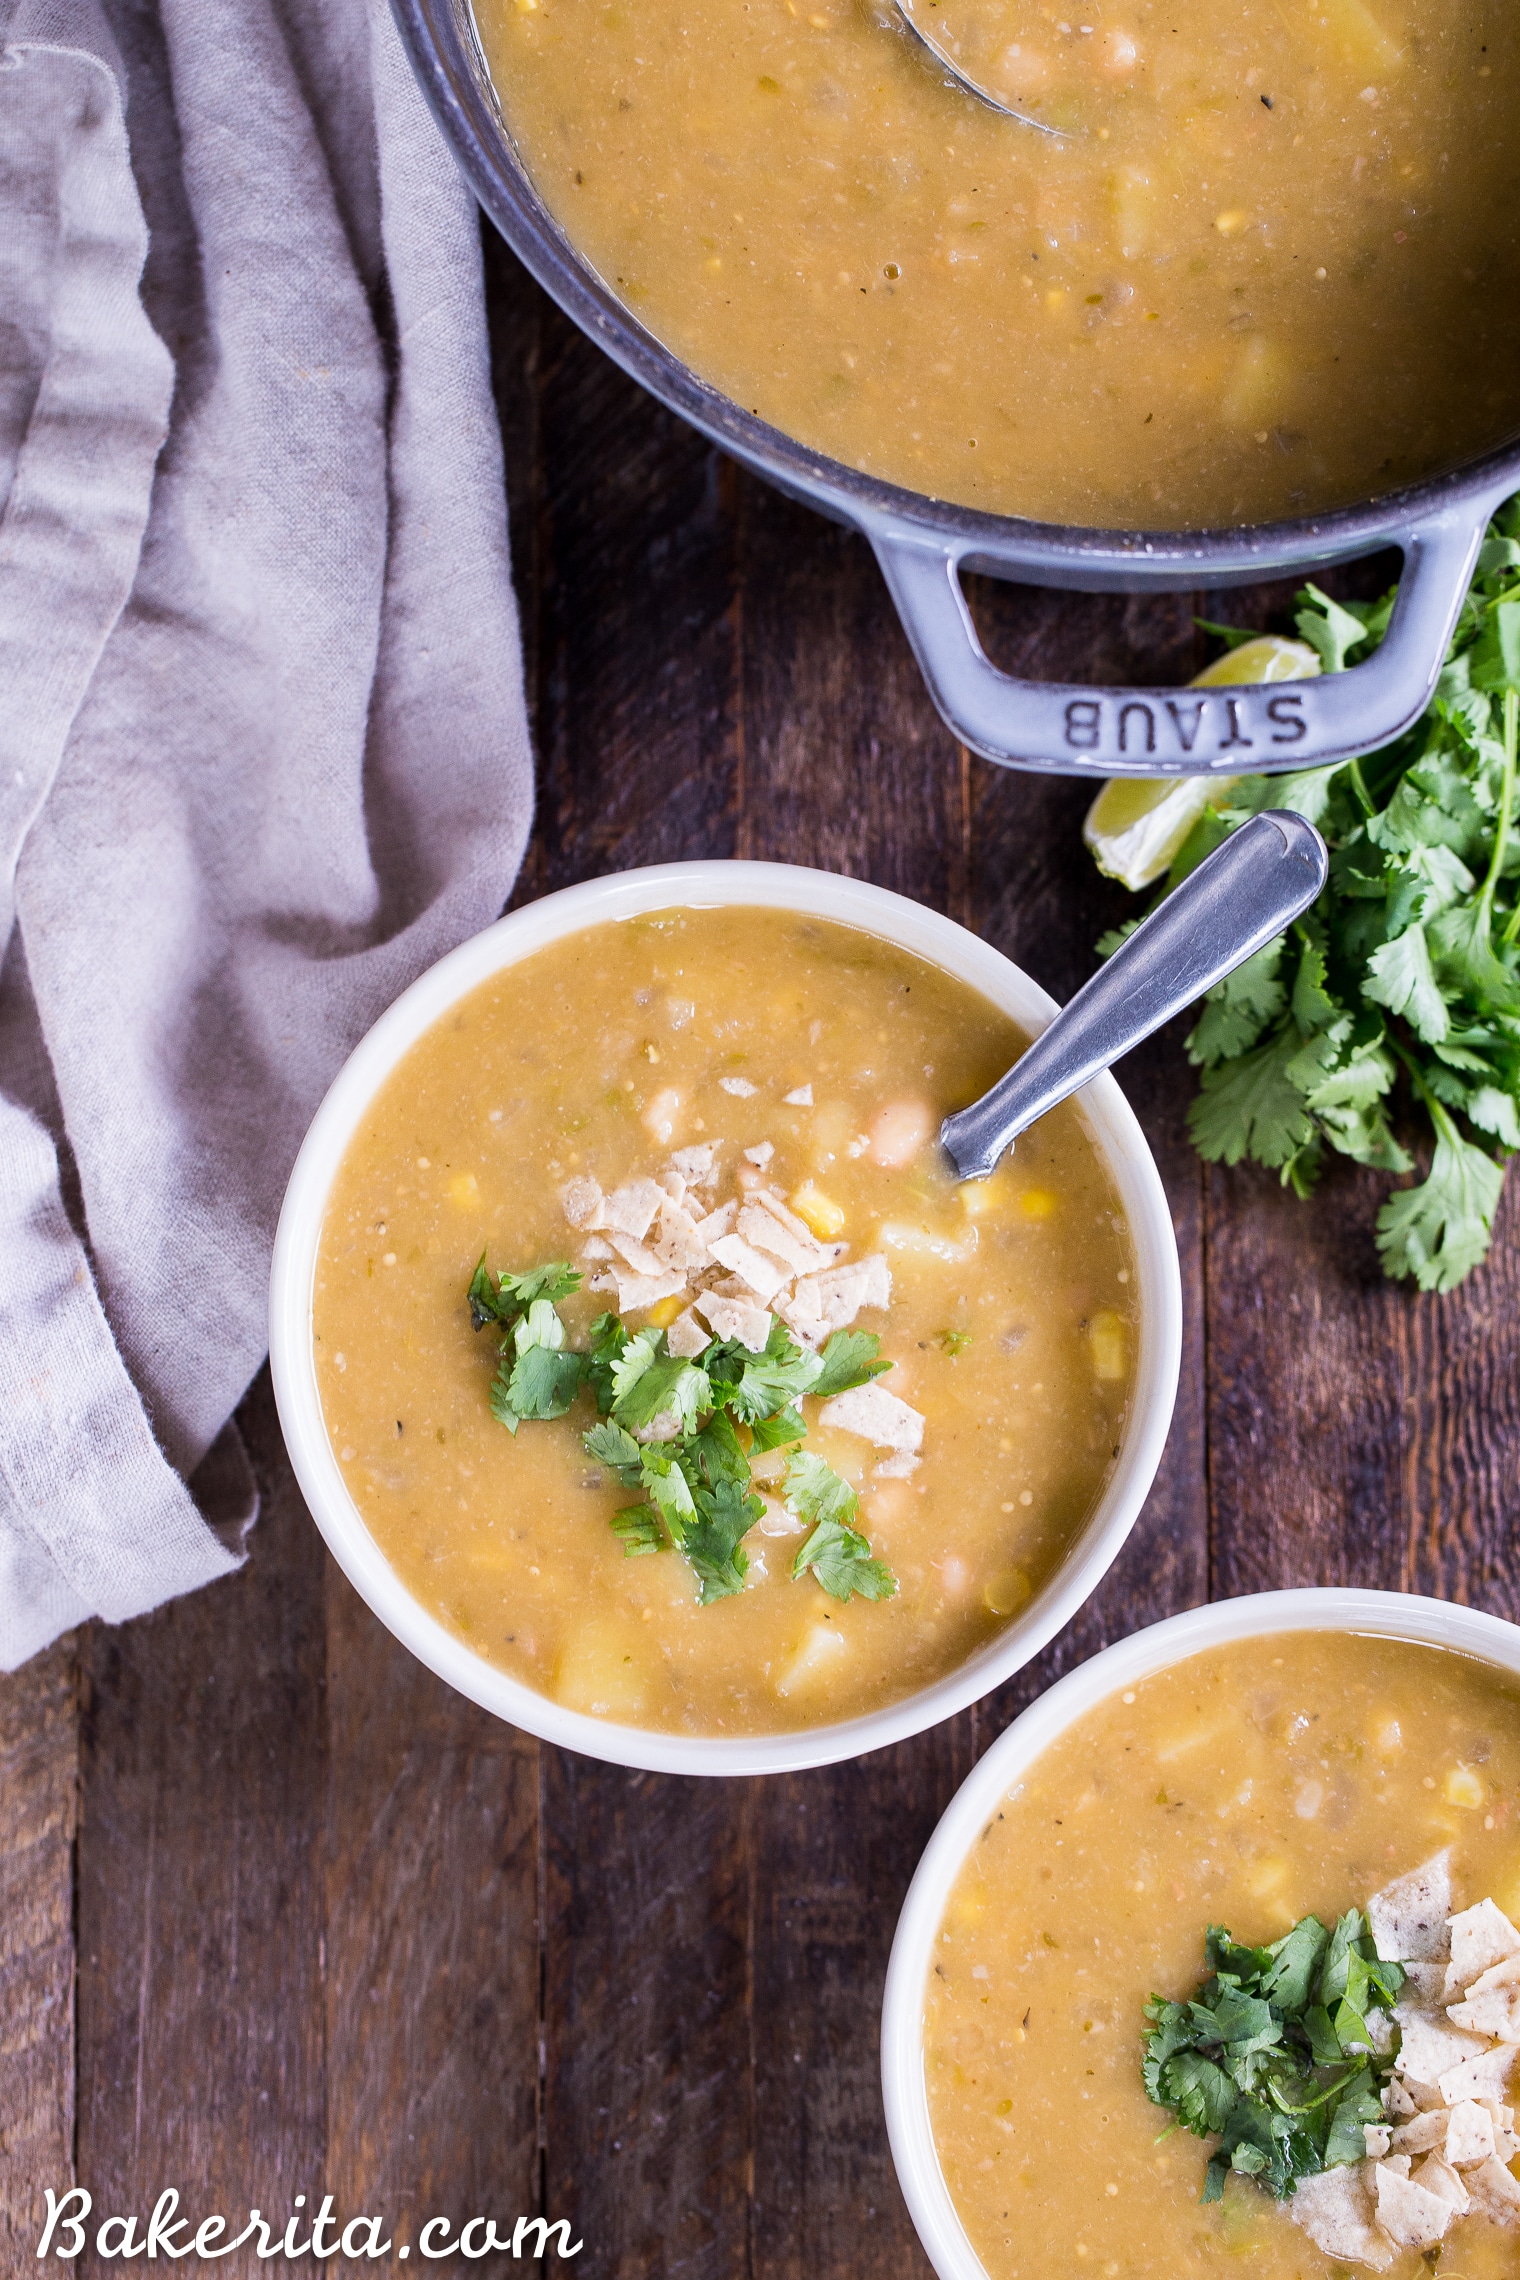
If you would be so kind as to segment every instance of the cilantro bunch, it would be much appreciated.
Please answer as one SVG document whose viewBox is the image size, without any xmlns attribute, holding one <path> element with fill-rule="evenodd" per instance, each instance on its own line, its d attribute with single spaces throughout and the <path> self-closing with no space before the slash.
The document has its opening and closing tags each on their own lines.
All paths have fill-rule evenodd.
<svg viewBox="0 0 1520 2280">
<path fill-rule="evenodd" d="M 1190 2003 L 1153 1996 L 1144 2013 L 1152 2025 L 1144 2040 L 1142 2071 L 1146 2094 L 1197 2136 L 1220 2139 L 1208 2163 L 1202 2200 L 1219 2200 L 1229 2171 L 1253 2178 L 1280 2199 L 1291 2195 L 1299 2178 L 1365 2158 L 1364 2126 L 1383 2122 L 1382 2087 L 1392 2070 L 1392 2057 L 1378 2053 L 1369 2021 L 1394 2005 L 1407 1975 L 1398 1963 L 1380 1961 L 1361 1911 L 1352 1908 L 1330 1931 L 1312 1914 L 1268 1948 L 1241 1946 L 1223 1926 L 1209 1926 L 1204 1947 L 1209 1974 Z"/>
<path fill-rule="evenodd" d="M 1317 824 L 1332 851 L 1329 883 L 1312 911 L 1209 993 L 1186 1049 L 1203 1076 L 1189 1122 L 1198 1151 L 1211 1162 L 1259 1161 L 1307 1198 L 1331 1152 L 1396 1175 L 1414 1167 L 1393 1128 L 1396 1104 L 1427 1125 L 1435 1146 L 1426 1178 L 1393 1194 L 1379 1214 L 1376 1239 L 1386 1272 L 1434 1291 L 1449 1291 L 1487 1254 L 1507 1156 L 1520 1146 L 1520 841 L 1515 830 L 1517 696 L 1520 692 L 1520 500 L 1510 502 L 1491 526 L 1430 709 L 1402 738 L 1370 755 L 1297 775 L 1241 778 L 1200 819 L 1178 852 L 1163 892 L 1169 892 L 1231 832 L 1265 807 L 1293 808 Z M 1338 604 L 1311 585 L 1301 593 L 1297 627 L 1331 673 L 1364 661 L 1386 634 L 1395 595 L 1370 605 Z M 1233 647 L 1252 635 L 1212 626 Z"/>
<path fill-rule="evenodd" d="M 783 1483 L 786 1508 L 809 1530 L 794 1559 L 793 1581 L 810 1574 L 835 1599 L 892 1597 L 898 1584 L 859 1528 L 858 1495 L 821 1458 L 798 1448 L 808 1431 L 798 1405 L 804 1395 L 827 1397 L 865 1383 L 887 1370 L 875 1334 L 847 1329 L 832 1334 L 820 1354 L 800 1347 L 774 1317 L 765 1350 L 757 1355 L 735 1341 L 714 1341 L 694 1360 L 671 1355 L 664 1330 L 651 1327 L 632 1335 L 613 1312 L 595 1318 L 585 1350 L 569 1348 L 557 1304 L 580 1287 L 582 1276 L 562 1261 L 520 1274 L 488 1274 L 483 1256 L 469 1286 L 468 1301 L 475 1330 L 494 1325 L 499 1332 L 498 1366 L 489 1391 L 492 1413 L 515 1434 L 521 1421 L 566 1416 L 583 1389 L 593 1394 L 600 1421 L 583 1435 L 586 1452 L 624 1488 L 640 1491 L 642 1500 L 619 1511 L 610 1522 L 629 1558 L 673 1548 L 692 1566 L 702 1605 L 742 1590 L 749 1563 L 741 1541 L 766 1509 L 753 1487 L 752 1454 L 790 1448 Z M 638 1439 L 657 1423 L 663 1438 Z"/>
</svg>

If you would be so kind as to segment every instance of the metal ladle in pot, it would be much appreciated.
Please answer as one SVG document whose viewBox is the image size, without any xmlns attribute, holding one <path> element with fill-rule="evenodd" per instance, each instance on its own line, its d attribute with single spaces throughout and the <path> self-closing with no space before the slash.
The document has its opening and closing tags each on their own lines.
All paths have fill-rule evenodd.
<svg viewBox="0 0 1520 2280">
<path fill-rule="evenodd" d="M 960 1179 L 988 1177 L 1021 1132 L 1207 991 L 1275 937 L 1317 898 L 1329 872 L 1326 846 L 1314 826 L 1296 813 L 1267 809 L 1230 836 L 1149 915 L 1056 1016 L 1010 1071 L 980 1100 L 944 1121 L 940 1135 Z"/>
<path fill-rule="evenodd" d="M 955 36 L 941 14 L 941 0 L 892 0 L 901 22 L 958 85 L 985 105 L 1007 117 L 1058 140 L 1066 140 L 1068 131 L 1031 115 L 1002 98 L 965 66 L 956 52 Z"/>
</svg>

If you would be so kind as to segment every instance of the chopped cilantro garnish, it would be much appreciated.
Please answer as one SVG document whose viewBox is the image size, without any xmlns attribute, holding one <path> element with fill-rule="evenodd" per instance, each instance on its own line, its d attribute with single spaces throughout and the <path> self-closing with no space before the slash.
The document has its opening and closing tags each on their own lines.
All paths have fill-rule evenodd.
<svg viewBox="0 0 1520 2280">
<path fill-rule="evenodd" d="M 1207 2165 L 1203 2200 L 1218 2200 L 1230 2171 L 1254 2178 L 1279 2199 L 1291 2195 L 1299 2178 L 1365 2158 L 1364 2125 L 1383 2121 L 1381 2091 L 1393 2061 L 1378 2050 L 1369 2019 L 1396 2003 L 1406 1975 L 1400 1965 L 1379 1959 L 1361 1911 L 1352 1908 L 1331 1930 L 1309 1915 L 1268 1948 L 1241 1947 L 1223 1927 L 1210 1926 L 1204 1943 L 1208 1975 L 1190 2003 L 1151 1997 L 1141 2070 L 1147 2095 L 1200 2138 L 1218 2138 Z"/>
<path fill-rule="evenodd" d="M 813 1528 L 798 1551 L 792 1570 L 795 1581 L 811 1570 L 824 1589 L 834 1598 L 845 1601 L 856 1594 L 876 1601 L 896 1595 L 897 1581 L 885 1564 L 872 1558 L 868 1540 L 854 1525 L 860 1510 L 855 1490 L 815 1455 L 803 1451 L 790 1458 L 785 1478 L 787 1509 Z"/>
<path fill-rule="evenodd" d="M 1162 892 L 1169 892 L 1230 833 L 1266 806 L 1294 809 L 1316 822 L 1331 849 L 1330 879 L 1313 911 L 1208 994 L 1187 1045 L 1202 1082 L 1189 1119 L 1196 1146 L 1209 1161 L 1259 1161 L 1307 1198 L 1332 1152 L 1395 1176 L 1415 1169 L 1392 1126 L 1398 1104 L 1426 1127 L 1434 1148 L 1425 1178 L 1392 1194 L 1379 1215 L 1376 1238 L 1386 1272 L 1437 1292 L 1452 1289 L 1488 1253 L 1507 1155 L 1520 1148 L 1520 834 L 1515 813 L 1520 685 L 1520 498 L 1494 519 L 1429 709 L 1400 739 L 1372 754 L 1292 776 L 1239 778 L 1182 843 Z M 1372 604 L 1336 603 L 1311 584 L 1301 592 L 1297 628 L 1330 673 L 1361 664 L 1387 634 L 1394 596 Z M 1127 929 L 1100 944 L 1106 954 Z"/>
<path fill-rule="evenodd" d="M 714 1341 L 694 1360 L 671 1355 L 664 1330 L 650 1326 L 631 1336 L 617 1316 L 606 1312 L 592 1321 L 585 1349 L 569 1348 L 557 1301 L 579 1288 L 581 1276 L 561 1261 L 518 1275 L 489 1276 L 482 1257 L 467 1292 L 472 1323 L 500 1331 L 498 1368 L 488 1394 L 493 1415 L 515 1434 L 521 1421 L 564 1416 L 584 1387 L 594 1399 L 600 1418 L 583 1436 L 586 1453 L 624 1489 L 641 1491 L 644 1501 L 618 1511 L 610 1523 L 630 1558 L 674 1547 L 692 1567 L 702 1605 L 742 1590 L 749 1564 L 742 1540 L 765 1511 L 752 1483 L 751 1455 L 800 1443 L 808 1430 L 798 1404 L 805 1393 L 827 1396 L 867 1382 L 892 1365 L 880 1359 L 878 1338 L 861 1331 L 836 1331 L 819 1355 L 798 1345 L 779 1318 L 773 1320 L 764 1352 L 757 1355 L 735 1342 Z M 889 1598 L 897 1584 L 856 1525 L 859 1506 L 854 1491 L 817 1456 L 792 1454 L 786 1476 L 787 1505 L 813 1529 L 793 1566 L 794 1581 L 810 1573 L 833 1597 Z"/>
<path fill-rule="evenodd" d="M 478 1330 L 493 1321 L 508 1329 L 537 1301 L 546 1301 L 552 1305 L 579 1289 L 583 1277 L 566 1262 L 551 1262 L 519 1277 L 505 1272 L 492 1281 L 482 1255 L 472 1277 L 467 1296 L 474 1327 Z"/>
<path fill-rule="evenodd" d="M 937 1333 L 937 1342 L 942 1350 L 950 1359 L 955 1360 L 973 1341 L 973 1334 L 966 1330 L 955 1328 L 946 1328 Z"/>
<path fill-rule="evenodd" d="M 736 1481 L 720 1481 L 715 1488 L 695 1491 L 697 1517 L 687 1529 L 683 1549 L 698 1577 L 702 1605 L 742 1590 L 749 1563 L 740 1540 L 763 1514 L 764 1506 L 760 1497 L 745 1492 Z"/>
<path fill-rule="evenodd" d="M 851 1329 L 833 1332 L 823 1347 L 819 1372 L 809 1390 L 818 1397 L 831 1396 L 869 1382 L 893 1366 L 879 1357 L 879 1341 L 874 1334 Z"/>
<path fill-rule="evenodd" d="M 599 1414 L 606 1416 L 611 1410 L 615 1393 L 613 1370 L 630 1339 L 618 1316 L 612 1313 L 603 1313 L 592 1322 L 588 1336 L 588 1346 L 583 1358 L 585 1378 L 596 1400 Z"/>
<path fill-rule="evenodd" d="M 798 1345 L 779 1318 L 772 1317 L 766 1348 L 760 1355 L 746 1355 L 739 1381 L 727 1395 L 728 1405 L 741 1422 L 752 1424 L 769 1419 L 815 1387 L 822 1373 L 822 1358 Z"/>
<path fill-rule="evenodd" d="M 528 1348 L 514 1363 L 506 1389 L 507 1405 L 522 1419 L 551 1419 L 567 1414 L 581 1386 L 581 1357 L 575 1352 L 556 1351 L 540 1345 Z"/>
<path fill-rule="evenodd" d="M 584 1446 L 594 1461 L 611 1474 L 625 1489 L 639 1485 L 643 1451 L 640 1446 L 622 1426 L 603 1421 L 584 1434 Z"/>
<path fill-rule="evenodd" d="M 620 1510 L 613 1516 L 609 1525 L 622 1542 L 627 1558 L 653 1554 L 666 1548 L 667 1539 L 657 1510 L 650 1504 L 643 1503 Z"/>
</svg>

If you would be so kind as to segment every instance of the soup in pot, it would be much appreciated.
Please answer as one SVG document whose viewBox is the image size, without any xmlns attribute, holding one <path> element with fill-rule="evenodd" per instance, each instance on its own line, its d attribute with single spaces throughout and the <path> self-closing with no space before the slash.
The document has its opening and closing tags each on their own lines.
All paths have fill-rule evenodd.
<svg viewBox="0 0 1520 2280">
<path fill-rule="evenodd" d="M 915 15 L 1000 94 L 1056 132 L 1015 123 L 953 85 L 884 0 L 673 0 L 653 12 L 615 0 L 475 0 L 481 38 L 515 145 L 554 219 L 635 317 L 701 376 L 778 428 L 855 469 L 966 506 L 1069 524 L 1166 528 L 1249 524 L 1366 499 L 1463 461 L 1520 425 L 1520 229 L 1514 199 L 1520 20 L 1503 0 L 1100 0 L 1069 13 L 1031 0 L 916 0 Z"/>
<path fill-rule="evenodd" d="M 942 1118 L 993 1083 L 1027 1042 L 1008 1019 L 962 982 L 872 934 L 784 912 L 719 907 L 606 923 L 537 951 L 465 997 L 407 1054 L 370 1106 L 335 1179 L 322 1230 L 312 1319 L 326 1427 L 349 1489 L 378 1544 L 419 1602 L 481 1655 L 565 1705 L 624 1723 L 701 1734 L 765 1732 L 841 1720 L 921 1689 L 997 1637 L 1047 1581 L 1093 1512 L 1123 1444 L 1141 1322 L 1129 1234 L 1103 1161 L 1075 1105 L 1042 1119 L 989 1181 L 957 1186 L 937 1138 Z"/>
</svg>

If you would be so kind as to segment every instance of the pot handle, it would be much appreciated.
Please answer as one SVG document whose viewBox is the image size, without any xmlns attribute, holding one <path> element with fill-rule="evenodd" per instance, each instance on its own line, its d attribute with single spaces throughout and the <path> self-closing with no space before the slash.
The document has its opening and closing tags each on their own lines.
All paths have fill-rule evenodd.
<svg viewBox="0 0 1520 2280">
<path fill-rule="evenodd" d="M 1405 554 L 1397 601 L 1385 638 L 1370 660 L 1347 671 L 1285 685 L 1136 689 L 1029 682 L 1004 673 L 985 654 L 966 603 L 959 572 L 972 549 L 897 528 L 876 527 L 868 534 L 933 701 L 953 732 L 975 752 L 1002 765 L 1080 776 L 1160 776 L 1270 774 L 1304 770 L 1377 749 L 1401 733 L 1428 705 L 1470 581 L 1493 501 L 1465 501 L 1420 522 L 1395 539 Z"/>
</svg>

